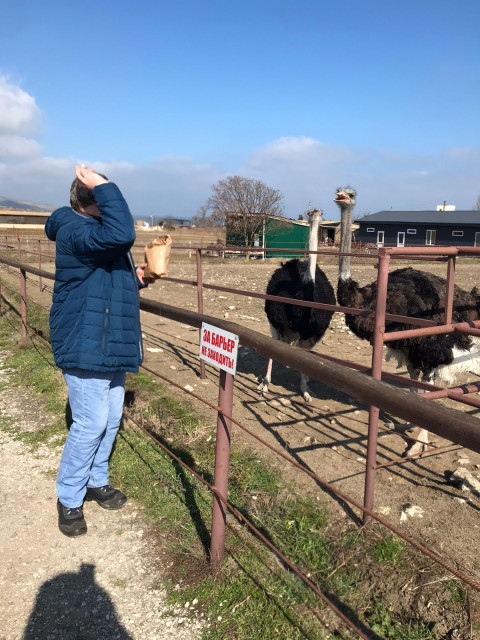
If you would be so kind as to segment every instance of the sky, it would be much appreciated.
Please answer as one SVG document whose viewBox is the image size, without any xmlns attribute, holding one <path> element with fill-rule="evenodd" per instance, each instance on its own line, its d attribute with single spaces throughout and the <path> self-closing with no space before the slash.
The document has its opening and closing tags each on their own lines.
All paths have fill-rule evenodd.
<svg viewBox="0 0 480 640">
<path fill-rule="evenodd" d="M 339 219 L 339 212 L 332 200 L 337 187 L 352 185 L 357 191 L 356 217 L 382 210 L 426 210 L 446 201 L 460 209 L 473 209 L 480 192 L 480 2 L 476 0 L 345 0 L 341 3 L 330 0 L 90 0 L 79 2 L 61 0 L 0 0 L 0 196 L 60 206 L 66 204 L 75 165 L 82 163 L 104 173 L 121 188 L 135 217 L 193 217 L 211 194 L 211 186 L 232 174 L 260 180 L 283 193 L 285 216 L 296 218 L 311 206 L 323 209 L 325 219 Z"/>
</svg>

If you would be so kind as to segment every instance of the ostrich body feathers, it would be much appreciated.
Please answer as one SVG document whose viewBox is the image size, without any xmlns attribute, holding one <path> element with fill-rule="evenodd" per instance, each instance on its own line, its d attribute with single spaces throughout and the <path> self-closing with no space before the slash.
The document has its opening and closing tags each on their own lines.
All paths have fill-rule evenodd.
<svg viewBox="0 0 480 640">
<path fill-rule="evenodd" d="M 265 311 L 270 324 L 276 332 L 280 340 L 290 343 L 300 341 L 310 341 L 312 346 L 321 339 L 329 325 L 333 312 L 331 311 L 287 304 L 265 300 Z M 294 259 L 282 264 L 272 275 L 267 287 L 266 294 L 328 304 L 335 305 L 335 296 L 333 288 L 322 270 L 316 265 L 314 282 L 305 277 L 308 262 L 304 260 Z"/>
<path fill-rule="evenodd" d="M 390 353 L 400 364 L 406 364 L 411 374 L 428 381 L 441 380 L 448 384 L 454 379 L 455 373 L 462 371 L 480 372 L 479 351 L 479 340 L 456 332 L 451 334 L 426 336 L 392 341 L 387 344 Z M 386 309 L 387 313 L 427 319 L 443 324 L 446 298 L 446 280 L 438 276 L 411 268 L 403 268 L 390 273 L 388 283 Z M 377 289 L 375 282 L 362 288 L 352 279 L 345 279 L 338 282 L 338 298 L 340 305 L 375 310 Z M 478 299 L 474 292 L 468 293 L 455 285 L 453 304 L 452 323 L 466 322 L 479 319 Z M 346 323 L 353 333 L 363 339 L 371 340 L 373 336 L 374 318 L 365 318 L 346 314 Z M 386 321 L 386 331 L 412 329 L 414 326 L 394 321 Z"/>
</svg>

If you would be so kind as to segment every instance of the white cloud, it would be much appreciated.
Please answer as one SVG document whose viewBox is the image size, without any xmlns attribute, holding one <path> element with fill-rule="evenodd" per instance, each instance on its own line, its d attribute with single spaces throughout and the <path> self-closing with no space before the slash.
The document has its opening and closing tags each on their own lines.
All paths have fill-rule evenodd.
<svg viewBox="0 0 480 640">
<path fill-rule="evenodd" d="M 284 193 L 286 214 L 295 217 L 306 209 L 309 203 L 324 210 L 326 218 L 339 219 L 338 209 L 333 202 L 335 188 L 351 184 L 358 191 L 356 215 L 387 209 L 431 209 L 445 200 L 459 208 L 472 208 L 480 191 L 480 152 L 476 149 L 449 149 L 433 153 L 406 153 L 391 149 L 363 149 L 341 145 L 327 144 L 307 136 L 287 136 L 276 139 L 253 151 L 243 164 L 226 173 L 224 167 L 198 163 L 188 156 L 166 155 L 149 164 L 136 164 L 126 161 L 105 161 L 100 158 L 58 158 L 43 156 L 39 143 L 26 136 L 26 130 L 38 120 L 39 111 L 32 97 L 0 76 L 0 159 L 0 195 L 26 200 L 62 205 L 68 202 L 69 185 L 73 179 L 75 165 L 83 162 L 119 184 L 134 214 L 143 217 L 151 214 L 192 217 L 211 194 L 210 186 L 228 175 L 238 175 L 259 179 Z M 10 106 L 10 116 L 4 116 L 2 105 Z"/>
<path fill-rule="evenodd" d="M 0 195 L 61 205 L 68 201 L 69 186 L 74 176 L 74 165 L 83 162 L 117 182 L 124 192 L 135 215 L 144 216 L 151 214 L 191 217 L 211 194 L 210 186 L 228 175 L 238 175 L 259 179 L 284 193 L 286 214 L 295 217 L 306 209 L 309 203 L 324 210 L 326 217 L 338 219 L 338 210 L 333 201 L 335 188 L 349 184 L 358 190 L 356 215 L 385 209 L 430 209 L 445 200 L 459 208 L 472 208 L 480 191 L 480 150 L 476 148 L 453 148 L 420 153 L 399 151 L 395 149 L 360 148 L 344 145 L 328 144 L 307 136 L 283 136 L 253 150 L 241 165 L 227 172 L 225 167 L 198 163 L 188 156 L 166 155 L 149 164 L 134 164 L 127 161 L 78 158 L 73 157 L 59 158 L 44 156 L 39 142 L 33 138 L 42 115 L 34 97 L 12 82 L 4 75 L 0 75 L 0 161 Z"/>
<path fill-rule="evenodd" d="M 474 162 L 479 160 L 479 151 L 480 150 L 468 147 L 467 148 L 463 147 L 464 148 L 453 148 L 446 150 L 445 154 L 449 159 L 455 162 Z"/>
<path fill-rule="evenodd" d="M 180 217 L 191 217 L 206 200 L 210 194 L 210 186 L 223 177 L 214 166 L 195 164 L 190 158 L 169 156 L 160 158 L 154 163 L 146 165 L 136 165 L 126 162 L 104 162 L 96 160 L 66 158 L 38 157 L 14 163 L 0 163 L 0 195 L 31 201 L 45 202 L 58 206 L 68 203 L 69 188 L 74 176 L 74 167 L 82 162 L 106 175 L 120 186 L 134 215 L 145 216 L 150 214 Z"/>
<path fill-rule="evenodd" d="M 324 145 L 312 138 L 304 136 L 285 136 L 267 144 L 264 149 L 257 152 L 261 155 L 266 155 L 291 162 L 296 157 L 304 157 L 306 154 L 317 153 Z"/>
<path fill-rule="evenodd" d="M 16 135 L 4 135 L 0 134 L 0 158 L 30 158 L 39 155 L 41 152 L 41 147 L 39 143 L 32 139 Z"/>
<path fill-rule="evenodd" d="M 348 164 L 360 160 L 363 154 L 350 147 L 329 145 L 308 137 L 300 136 L 298 137 L 282 137 L 268 144 L 262 149 L 254 151 L 245 166 L 245 170 L 262 170 L 268 165 L 274 163 L 279 166 L 283 166 L 289 171 L 293 170 L 296 172 L 308 170 L 309 173 L 318 171 L 320 167 L 329 167 L 333 165 Z"/>
<path fill-rule="evenodd" d="M 480 170 L 480 151 L 475 149 L 448 149 L 433 153 L 408 153 L 387 149 L 359 149 L 342 145 L 329 145 L 305 136 L 295 137 L 282 137 L 253 152 L 237 173 L 244 176 L 257 178 L 278 189 L 285 195 L 286 214 L 295 217 L 306 209 L 309 203 L 323 209 L 327 218 L 338 219 L 339 213 L 333 202 L 333 194 L 338 186 L 352 185 L 358 191 L 356 215 L 392 208 L 397 209 L 434 209 L 437 204 L 446 200 L 459 208 L 470 209 L 480 191 L 478 176 Z"/>
<path fill-rule="evenodd" d="M 33 97 L 16 85 L 10 83 L 6 76 L 0 75 L 0 132 L 10 134 L 30 134 L 36 129 L 41 113 Z"/>
</svg>

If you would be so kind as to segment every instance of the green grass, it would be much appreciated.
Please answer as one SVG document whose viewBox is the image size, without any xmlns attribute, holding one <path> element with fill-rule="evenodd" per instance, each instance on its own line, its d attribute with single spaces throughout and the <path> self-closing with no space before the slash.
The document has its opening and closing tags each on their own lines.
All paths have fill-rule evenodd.
<svg viewBox="0 0 480 640">
<path fill-rule="evenodd" d="M 375 561 L 380 563 L 385 562 L 394 566 L 403 562 L 406 550 L 406 543 L 395 535 L 387 535 L 374 543 L 369 550 L 370 555 Z"/>
<path fill-rule="evenodd" d="M 446 583 L 445 587 L 450 596 L 451 601 L 456 604 L 464 605 L 468 605 L 468 593 L 466 588 L 462 584 L 455 580 L 452 580 Z"/>
<path fill-rule="evenodd" d="M 12 312 L 5 314 L 0 325 L 0 343 L 9 354 L 5 359 L 4 366 L 11 370 L 9 376 L 9 386 L 19 386 L 28 385 L 38 396 L 43 408 L 53 416 L 50 424 L 34 431 L 16 432 L 18 437 L 32 448 L 42 443 L 54 446 L 62 443 L 66 434 L 65 427 L 66 423 L 65 419 L 66 397 L 65 387 L 61 373 L 55 366 L 50 348 L 39 336 L 49 335 L 48 324 L 48 318 L 42 310 L 32 304 L 29 307 L 29 321 L 34 329 L 29 328 L 30 337 L 24 342 L 20 337 L 21 324 L 19 318 Z M 20 298 L 14 295 L 12 305 L 19 304 Z"/>
<path fill-rule="evenodd" d="M 427 625 L 419 621 L 410 621 L 401 623 L 393 620 L 391 614 L 383 603 L 375 602 L 368 620 L 372 625 L 372 630 L 379 634 L 386 639 L 399 640 L 434 640 L 433 629 L 433 625 Z"/>
<path fill-rule="evenodd" d="M 298 612 L 298 602 L 303 600 L 302 589 L 291 576 L 285 576 L 283 582 L 275 577 L 264 576 L 263 584 L 251 580 L 251 572 L 258 574 L 258 559 L 256 554 L 249 557 L 245 552 L 242 556 L 242 572 L 238 575 L 237 567 L 228 568 L 219 582 L 210 577 L 203 580 L 199 588 L 188 588 L 182 591 L 180 603 L 190 602 L 195 598 L 204 603 L 204 608 L 207 618 L 213 622 L 213 626 L 205 630 L 203 637 L 209 640 L 223 640 L 227 638 L 241 638 L 245 640 L 257 640 L 261 638 L 271 638 L 295 640 L 302 638 L 324 638 L 325 636 L 316 624 L 314 616 L 309 617 Z"/>
<path fill-rule="evenodd" d="M 326 640 L 333 637 L 318 620 L 331 619 L 322 601 L 290 570 L 231 516 L 227 519 L 226 550 L 222 571 L 213 577 L 205 560 L 210 538 L 212 496 L 205 486 L 163 451 L 127 419 L 119 432 L 110 464 L 112 480 L 140 505 L 154 524 L 159 543 L 174 561 L 165 579 L 170 604 L 183 606 L 196 599 L 209 624 L 203 632 L 203 640 L 278 640 Z M 405 566 L 408 550 L 402 541 L 391 535 L 379 537 L 354 529 L 335 534 L 329 511 L 322 501 L 308 496 L 299 496 L 286 484 L 278 470 L 251 451 L 232 445 L 230 462 L 229 501 L 242 513 L 322 590 L 347 610 L 356 611 L 359 619 L 382 637 L 403 640 L 432 640 L 432 629 L 421 620 L 412 620 L 388 609 L 367 576 L 382 571 L 395 571 Z M 127 379 L 127 411 L 181 459 L 209 482 L 213 482 L 215 427 L 215 417 L 202 414 L 185 399 L 174 397 L 168 388 L 150 375 L 142 372 Z M 19 318 L 10 311 L 0 319 L 0 347 L 10 353 L 5 364 L 14 371 L 7 384 L 31 386 L 52 418 L 50 426 L 30 433 L 15 434 L 34 449 L 41 443 L 58 444 L 65 436 L 65 387 L 61 374 L 54 366 L 49 348 L 37 335 L 48 335 L 45 313 L 29 305 L 29 320 L 35 328 L 33 341 L 19 342 Z M 447 600 L 456 605 L 462 605 L 462 593 L 454 580 L 442 589 Z M 5 416 L 0 416 L 0 428 L 15 433 L 15 425 Z M 338 629 L 335 638 L 352 637 L 337 619 Z"/>
</svg>

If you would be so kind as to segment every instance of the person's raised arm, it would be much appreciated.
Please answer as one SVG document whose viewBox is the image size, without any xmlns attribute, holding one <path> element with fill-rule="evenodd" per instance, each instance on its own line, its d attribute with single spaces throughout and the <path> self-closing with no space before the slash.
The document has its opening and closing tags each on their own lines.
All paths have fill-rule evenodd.
<svg viewBox="0 0 480 640">
<path fill-rule="evenodd" d="M 78 180 L 84 184 L 87 188 L 91 190 L 95 187 L 99 185 L 108 183 L 108 180 L 107 180 L 93 170 L 87 168 L 83 163 L 80 167 L 76 166 L 75 169 L 75 173 Z"/>
<path fill-rule="evenodd" d="M 117 256 L 127 252 L 131 247 L 135 239 L 134 222 L 127 203 L 116 185 L 86 166 L 75 167 L 76 180 L 91 192 L 95 205 L 85 208 L 85 213 L 100 219 L 102 224 L 88 225 L 79 231 L 77 228 L 71 238 L 74 250 L 77 255 L 82 255 L 89 259 L 93 259 L 96 263 L 110 260 Z"/>
</svg>

